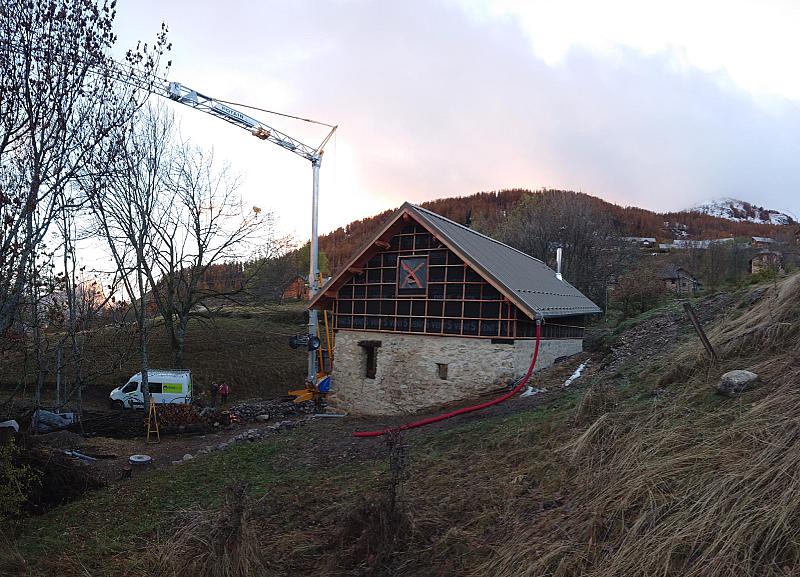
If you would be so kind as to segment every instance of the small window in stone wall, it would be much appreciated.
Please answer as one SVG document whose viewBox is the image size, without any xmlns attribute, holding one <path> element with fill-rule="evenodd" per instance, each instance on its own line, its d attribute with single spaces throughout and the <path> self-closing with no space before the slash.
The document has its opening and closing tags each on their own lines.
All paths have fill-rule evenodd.
<svg viewBox="0 0 800 577">
<path fill-rule="evenodd" d="M 377 361 L 377 354 L 378 348 L 382 345 L 381 341 L 361 341 L 357 344 L 364 349 L 366 363 L 365 364 L 365 377 L 369 379 L 376 379 Z"/>
<path fill-rule="evenodd" d="M 448 379 L 448 364 L 441 363 L 437 363 L 437 371 L 439 379 L 446 380 Z"/>
</svg>

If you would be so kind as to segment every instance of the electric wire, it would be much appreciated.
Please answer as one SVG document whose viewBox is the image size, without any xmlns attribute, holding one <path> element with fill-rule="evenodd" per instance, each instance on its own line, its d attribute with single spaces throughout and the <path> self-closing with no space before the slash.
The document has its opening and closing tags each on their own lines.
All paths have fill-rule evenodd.
<svg viewBox="0 0 800 577">
<path fill-rule="evenodd" d="M 216 101 L 221 103 L 255 110 L 266 113 L 284 117 L 297 120 L 320 125 L 330 128 L 334 128 L 335 126 L 324 122 L 279 112 L 237 102 L 229 101 L 215 98 Z"/>
</svg>

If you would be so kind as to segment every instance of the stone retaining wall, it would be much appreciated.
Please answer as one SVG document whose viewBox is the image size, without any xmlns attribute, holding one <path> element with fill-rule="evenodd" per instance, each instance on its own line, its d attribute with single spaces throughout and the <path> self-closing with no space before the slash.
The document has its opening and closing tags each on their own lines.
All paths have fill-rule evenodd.
<svg viewBox="0 0 800 577">
<path fill-rule="evenodd" d="M 394 415 L 412 413 L 431 406 L 460 400 L 497 387 L 502 383 L 522 376 L 529 366 L 534 344 L 534 340 L 518 340 L 507 343 L 492 343 L 490 339 L 339 330 L 336 334 L 332 393 L 330 401 L 335 406 L 353 413 L 373 415 Z M 541 341 L 537 370 L 550 366 L 556 358 L 576 354 L 582 351 L 582 339 L 554 339 Z M 375 378 L 366 378 L 367 354 L 360 341 L 378 341 Z M 446 379 L 440 378 L 440 365 L 446 365 Z"/>
</svg>

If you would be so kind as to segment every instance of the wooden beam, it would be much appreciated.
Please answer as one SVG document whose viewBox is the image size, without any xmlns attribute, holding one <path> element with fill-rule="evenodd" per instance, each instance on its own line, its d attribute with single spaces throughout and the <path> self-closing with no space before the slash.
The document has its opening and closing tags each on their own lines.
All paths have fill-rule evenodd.
<svg viewBox="0 0 800 577">
<path fill-rule="evenodd" d="M 348 272 L 355 274 L 362 274 L 363 272 L 363 268 L 354 267 L 350 267 L 349 269 L 348 267 Z"/>
<path fill-rule="evenodd" d="M 381 249 L 385 250 L 389 248 L 390 247 L 390 243 L 386 241 L 382 240 L 376 240 L 374 244 Z"/>
<path fill-rule="evenodd" d="M 705 333 L 699 321 L 693 308 L 689 302 L 685 300 L 683 306 L 694 328 L 707 352 L 712 361 L 716 362 L 718 359 L 717 355 Z"/>
</svg>

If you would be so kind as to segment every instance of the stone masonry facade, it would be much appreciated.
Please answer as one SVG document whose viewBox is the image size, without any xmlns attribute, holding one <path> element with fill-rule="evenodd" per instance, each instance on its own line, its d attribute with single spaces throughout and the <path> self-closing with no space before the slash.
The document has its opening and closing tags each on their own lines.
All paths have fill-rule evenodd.
<svg viewBox="0 0 800 577">
<path fill-rule="evenodd" d="M 503 383 L 522 376 L 529 366 L 535 341 L 527 339 L 492 343 L 492 339 L 445 336 L 400 334 L 385 332 L 340 330 L 336 333 L 331 404 L 356 414 L 375 415 L 396 415 L 412 413 L 433 406 L 465 399 L 494 388 Z M 551 366 L 556 358 L 573 355 L 582 352 L 582 339 L 542 339 L 536 370 Z M 367 378 L 367 351 L 359 342 L 380 343 L 375 349 L 374 378 Z"/>
</svg>

